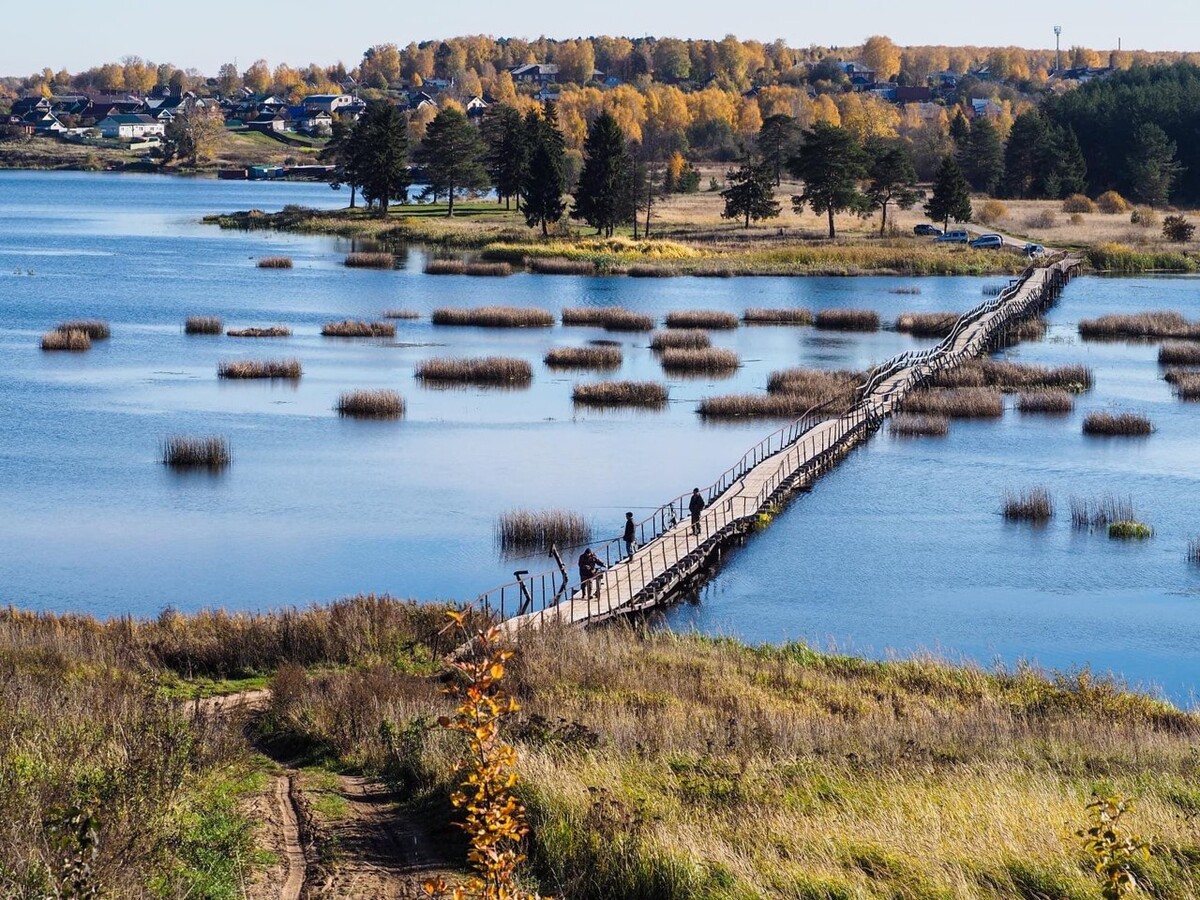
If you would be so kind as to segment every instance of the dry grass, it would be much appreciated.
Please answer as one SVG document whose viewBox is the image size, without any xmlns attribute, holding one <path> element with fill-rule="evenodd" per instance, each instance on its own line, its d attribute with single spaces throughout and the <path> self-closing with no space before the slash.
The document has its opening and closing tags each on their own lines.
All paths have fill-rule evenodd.
<svg viewBox="0 0 1200 900">
<path fill-rule="evenodd" d="M 741 364 L 737 353 L 733 350 L 711 347 L 702 349 L 680 348 L 668 348 L 663 350 L 659 357 L 664 371 L 676 373 L 732 374 Z"/>
<path fill-rule="evenodd" d="M 1020 493 L 1006 491 L 1002 500 L 1002 514 L 1005 519 L 1011 521 L 1026 521 L 1038 524 L 1043 524 L 1053 518 L 1055 510 L 1052 499 L 1047 489 L 1043 487 L 1036 487 Z"/>
<path fill-rule="evenodd" d="M 1074 396 L 1066 390 L 1038 390 L 1020 393 L 1017 400 L 1017 409 L 1022 413 L 1068 414 L 1074 410 Z"/>
<path fill-rule="evenodd" d="M 529 258 L 526 263 L 530 271 L 537 274 L 552 275 L 563 275 L 592 276 L 597 274 L 597 268 L 594 262 L 583 260 L 573 260 L 562 258 Z"/>
<path fill-rule="evenodd" d="M 396 264 L 396 257 L 391 252 L 352 252 L 345 257 L 344 266 L 359 268 L 394 269 Z"/>
<path fill-rule="evenodd" d="M 898 332 L 907 333 L 917 337 L 944 337 L 950 334 L 961 317 L 961 313 L 947 312 L 907 312 L 899 315 L 896 321 L 895 327 Z"/>
<path fill-rule="evenodd" d="M 285 256 L 272 256 L 257 259 L 257 267 L 267 269 L 289 269 L 293 268 L 293 261 L 291 257 Z"/>
<path fill-rule="evenodd" d="M 429 359 L 419 363 L 415 370 L 415 377 L 430 383 L 458 383 L 488 386 L 496 385 L 525 386 L 532 382 L 532 367 L 528 361 L 517 358 L 492 356 L 469 358 L 443 357 Z"/>
<path fill-rule="evenodd" d="M 240 329 L 232 329 L 226 332 L 227 336 L 239 338 L 275 338 L 290 337 L 292 333 L 291 329 L 285 326 L 278 325 L 269 327 L 252 327 Z"/>
<path fill-rule="evenodd" d="M 644 264 L 636 264 L 629 266 L 626 270 L 626 274 L 631 277 L 640 278 L 660 278 L 673 277 L 682 274 L 679 270 L 663 266 L 650 265 Z"/>
<path fill-rule="evenodd" d="M 223 322 L 219 317 L 211 316 L 188 316 L 185 322 L 184 333 L 190 335 L 220 335 L 223 330 Z"/>
<path fill-rule="evenodd" d="M 732 313 L 715 310 L 698 310 L 680 310 L 669 312 L 666 317 L 665 324 L 667 328 L 688 329 L 711 329 L 722 330 L 737 329 L 739 322 L 737 316 Z"/>
<path fill-rule="evenodd" d="M 403 396 L 394 390 L 380 389 L 359 389 L 342 393 L 336 407 L 339 414 L 347 417 L 377 419 L 397 419 L 405 416 L 406 404 Z"/>
<path fill-rule="evenodd" d="M 562 309 L 561 319 L 563 326 L 599 326 L 609 331 L 630 332 L 644 332 L 653 330 L 655 326 L 655 319 L 648 315 L 634 312 L 620 307 L 582 307 Z"/>
<path fill-rule="evenodd" d="M 88 319 L 86 320 L 72 320 L 61 323 L 56 326 L 56 330 L 65 332 L 78 331 L 85 333 L 93 341 L 110 339 L 111 331 L 109 324 L 102 320 Z"/>
<path fill-rule="evenodd" d="M 85 351 L 90 350 L 92 342 L 87 332 L 80 330 L 65 330 L 57 329 L 44 334 L 41 339 L 40 346 L 43 351 Z"/>
<path fill-rule="evenodd" d="M 909 395 L 903 403 L 904 410 L 911 413 L 943 416 L 949 418 L 999 418 L 1003 416 L 1004 408 L 1003 395 L 996 388 L 968 387 L 948 390 L 919 391 Z"/>
<path fill-rule="evenodd" d="M 428 261 L 424 269 L 424 273 L 430 275 L 462 275 L 482 277 L 503 277 L 511 275 L 513 271 L 512 266 L 505 262 L 492 262 L 470 261 L 455 259 L 435 259 Z"/>
<path fill-rule="evenodd" d="M 1114 522 L 1135 520 L 1134 508 L 1131 498 L 1120 498 L 1110 494 L 1094 498 L 1071 496 L 1070 503 L 1072 525 L 1077 528 L 1093 528 L 1106 527 Z"/>
<path fill-rule="evenodd" d="M 655 351 L 662 351 L 670 348 L 687 349 L 704 349 L 711 346 L 711 339 L 706 331 L 699 329 L 671 329 L 662 331 L 657 331 L 652 335 L 649 347 Z"/>
<path fill-rule="evenodd" d="M 1168 379 L 1172 385 L 1175 393 L 1180 399 L 1191 401 L 1200 400 L 1200 371 L 1180 371 L 1176 370 L 1171 373 L 1172 377 Z"/>
<path fill-rule="evenodd" d="M 1084 434 L 1100 436 L 1148 436 L 1154 431 L 1151 421 L 1143 415 L 1131 413 L 1090 412 L 1083 420 L 1082 429 Z"/>
<path fill-rule="evenodd" d="M 161 462 L 175 469 L 195 469 L 220 470 L 231 464 L 231 456 L 228 441 L 220 436 L 197 437 L 181 436 L 172 436 L 163 442 L 161 449 Z"/>
<path fill-rule="evenodd" d="M 804 405 L 804 409 L 823 404 L 827 412 L 840 413 L 850 409 L 856 401 L 858 387 L 865 381 L 865 373 L 848 370 L 831 370 L 798 367 L 771 372 L 767 384 L 768 393 L 772 395 L 788 395 Z"/>
<path fill-rule="evenodd" d="M 705 398 L 698 405 L 697 412 L 702 418 L 712 420 L 761 419 L 794 419 L 806 413 L 815 405 L 806 394 L 772 394 L 752 393 L 716 396 Z"/>
<path fill-rule="evenodd" d="M 1010 325 L 998 336 L 997 343 L 999 350 L 1014 346 L 1025 341 L 1039 341 L 1044 338 L 1048 329 L 1048 324 L 1043 318 L 1031 318 Z"/>
<path fill-rule="evenodd" d="M 853 309 L 825 309 L 817 312 L 814 319 L 814 326 L 819 329 L 828 330 L 855 331 L 877 331 L 880 327 L 880 318 L 878 313 L 869 310 Z"/>
<path fill-rule="evenodd" d="M 250 360 L 222 361 L 218 363 L 218 377 L 226 379 L 280 379 L 299 380 L 302 374 L 302 368 L 299 359 L 289 359 L 260 361 Z"/>
<path fill-rule="evenodd" d="M 581 383 L 574 386 L 572 397 L 574 403 L 584 406 L 603 407 L 663 407 L 669 399 L 668 387 L 657 382 L 619 381 L 605 381 L 592 383 Z"/>
<path fill-rule="evenodd" d="M 952 388 L 967 387 L 993 387 L 1005 392 L 1026 391 L 1037 389 L 1057 389 L 1077 393 L 1091 389 L 1093 382 L 1093 375 L 1090 369 L 1080 364 L 1070 364 L 1058 367 L 1051 367 L 986 358 L 969 360 L 951 369 L 945 370 L 937 375 L 931 386 Z"/>
<path fill-rule="evenodd" d="M 1172 311 L 1153 311 L 1139 314 L 1116 314 L 1103 316 L 1096 319 L 1080 321 L 1078 328 L 1081 336 L 1086 339 L 1104 340 L 1186 338 L 1200 339 L 1200 323 L 1189 322 L 1179 313 Z"/>
<path fill-rule="evenodd" d="M 322 327 L 321 334 L 325 336 L 354 338 L 371 337 L 394 337 L 397 327 L 391 322 L 370 322 L 351 320 L 344 321 L 327 323 Z"/>
<path fill-rule="evenodd" d="M 543 361 L 549 368 L 583 370 L 589 369 L 602 370 L 611 370 L 621 367 L 623 360 L 623 353 L 618 347 L 606 346 L 589 346 L 587 347 L 564 347 L 554 348 L 547 352 Z"/>
<path fill-rule="evenodd" d="M 540 327 L 551 327 L 555 322 L 554 316 L 548 311 L 525 307 L 500 306 L 498 305 L 472 308 L 439 308 L 434 310 L 431 316 L 431 324 L 445 326 L 466 326 L 496 328 Z"/>
<path fill-rule="evenodd" d="M 889 432 L 894 436 L 900 437 L 919 436 L 944 436 L 948 434 L 949 426 L 949 420 L 945 417 L 939 416 L 915 415 L 899 413 L 892 416 L 889 420 Z"/>
<path fill-rule="evenodd" d="M 1165 343 L 1158 350 L 1158 361 L 1160 365 L 1200 365 L 1200 343 Z"/>
<path fill-rule="evenodd" d="M 421 313 L 413 309 L 399 308 L 394 308 L 383 311 L 382 318 L 388 319 L 405 320 L 416 320 L 421 318 Z"/>
<path fill-rule="evenodd" d="M 571 547 L 592 542 L 592 528 L 587 519 L 578 513 L 562 509 L 532 510 L 521 509 L 505 512 L 499 518 L 495 527 L 497 541 L 502 551 L 508 553 L 541 550 L 548 550 L 553 544 L 562 547 Z"/>
<path fill-rule="evenodd" d="M 813 322 L 813 315 L 810 309 L 804 308 L 746 308 L 742 320 L 747 324 L 812 326 Z"/>
</svg>

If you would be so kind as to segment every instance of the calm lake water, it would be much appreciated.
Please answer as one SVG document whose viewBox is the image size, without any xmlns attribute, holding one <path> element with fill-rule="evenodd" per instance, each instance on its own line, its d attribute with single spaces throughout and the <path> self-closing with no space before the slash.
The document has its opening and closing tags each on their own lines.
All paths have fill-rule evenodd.
<svg viewBox="0 0 1200 900">
<path fill-rule="evenodd" d="M 398 271 L 352 270 L 340 264 L 350 243 L 332 238 L 225 232 L 198 223 L 202 214 L 238 209 L 344 205 L 346 197 L 323 185 L 226 182 L 92 174 L 0 172 L 0 603 L 107 615 L 209 607 L 254 608 L 321 601 L 364 590 L 430 599 L 467 597 L 546 561 L 501 559 L 492 538 L 496 516 L 513 507 L 565 506 L 590 515 L 601 537 L 617 533 L 625 510 L 645 511 L 697 484 L 706 485 L 775 425 L 704 426 L 693 411 L 704 395 L 762 389 L 770 370 L 792 364 L 861 368 L 926 343 L 899 334 L 845 335 L 767 326 L 713 334 L 715 344 L 738 350 L 745 364 L 731 379 L 669 379 L 672 403 L 661 413 L 575 411 L 569 395 L 576 380 L 664 377 L 646 337 L 576 327 L 510 331 L 434 328 L 427 320 L 399 322 L 395 340 L 338 340 L 318 335 L 326 320 L 377 317 L 384 309 L 509 304 L 546 308 L 619 305 L 656 314 L 693 306 L 741 312 L 747 306 L 865 307 L 890 320 L 904 310 L 961 310 L 979 302 L 986 279 L 811 278 L 691 279 L 424 276 L 418 252 Z M 1188 703 L 1196 671 L 1200 572 L 1186 563 L 1186 541 L 1200 531 L 1195 513 L 1199 407 L 1179 404 L 1158 376 L 1153 346 L 1078 344 L 1073 325 L 1082 316 L 1131 309 L 1193 309 L 1200 282 L 1186 279 L 1086 280 L 1073 283 L 1054 313 L 1049 340 L 1010 351 L 1013 358 L 1041 362 L 1085 361 L 1096 369 L 1097 385 L 1072 417 L 1045 420 L 1008 413 L 1001 423 L 955 424 L 946 440 L 896 441 L 883 431 L 736 555 L 694 604 L 678 607 L 670 623 L 769 641 L 802 638 L 867 653 L 920 650 L 1117 671 Z M 518 355 L 534 364 L 534 384 L 525 390 L 430 390 L 414 381 L 413 366 L 430 355 Z M 1145 544 L 1125 545 L 1070 530 L 1066 496 L 1109 491 L 1129 495 L 1157 535 Z M 157 462 L 159 441 L 173 433 L 227 435 L 235 462 L 222 476 L 174 476 Z M 562 375 L 540 363 L 547 348 L 616 337 L 626 359 L 617 375 Z M 1147 410 L 1159 431 L 1133 444 L 1083 440 L 1078 421 L 1087 409 L 1111 406 Z M 1001 492 L 1045 483 L 1060 501 L 1057 521 L 1041 530 L 1008 526 L 997 515 Z M 379 387 L 399 389 L 409 404 L 400 422 L 342 421 L 332 409 L 342 390 Z M 220 383 L 215 374 L 220 359 L 293 357 L 305 366 L 300 384 Z M 43 354 L 38 337 L 64 318 L 107 318 L 114 336 L 84 354 Z M 287 323 L 295 336 L 271 341 L 183 335 L 182 320 L 194 314 L 220 315 L 228 327 Z M 258 270 L 257 256 L 291 255 L 292 271 Z"/>
</svg>

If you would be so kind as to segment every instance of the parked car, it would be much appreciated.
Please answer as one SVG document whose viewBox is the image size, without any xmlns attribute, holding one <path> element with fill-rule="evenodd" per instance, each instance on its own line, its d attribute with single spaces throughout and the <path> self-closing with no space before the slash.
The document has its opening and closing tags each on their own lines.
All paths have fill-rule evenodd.
<svg viewBox="0 0 1200 900">
<path fill-rule="evenodd" d="M 1004 240 L 1002 236 L 997 234 L 983 234 L 970 241 L 970 247 L 977 249 L 997 249 L 1004 247 Z"/>
<path fill-rule="evenodd" d="M 1024 251 L 1025 255 L 1034 258 L 1045 255 L 1045 249 L 1042 245 L 1034 243 L 1027 243 L 1024 247 Z"/>
<path fill-rule="evenodd" d="M 926 223 L 922 223 L 915 226 L 913 230 L 914 234 L 920 236 L 939 236 L 943 233 L 942 230 L 933 225 Z"/>
<path fill-rule="evenodd" d="M 934 238 L 934 243 L 943 243 L 966 244 L 970 242 L 970 238 L 968 232 L 963 228 L 958 230 L 949 230 L 944 233 L 939 235 Z"/>
</svg>

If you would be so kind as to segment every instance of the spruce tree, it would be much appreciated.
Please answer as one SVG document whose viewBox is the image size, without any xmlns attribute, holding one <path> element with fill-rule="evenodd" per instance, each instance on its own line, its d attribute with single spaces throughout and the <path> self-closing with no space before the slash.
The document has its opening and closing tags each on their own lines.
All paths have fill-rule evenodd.
<svg viewBox="0 0 1200 900">
<path fill-rule="evenodd" d="M 951 218 L 960 223 L 968 221 L 973 214 L 970 198 L 970 187 L 953 157 L 947 154 L 943 159 L 935 178 L 932 196 L 924 207 L 926 213 L 932 221 L 942 221 L 947 229 Z"/>
<path fill-rule="evenodd" d="M 950 124 L 949 133 L 957 147 L 964 147 L 970 135 L 971 127 L 960 106 Z"/>
<path fill-rule="evenodd" d="M 511 200 L 515 197 L 520 207 L 520 192 L 529 160 L 529 151 L 526 131 L 519 110 L 508 104 L 498 104 L 486 110 L 481 128 L 481 136 L 485 145 L 484 163 L 498 196 L 504 199 L 506 208 L 510 208 Z"/>
<path fill-rule="evenodd" d="M 611 237 L 616 226 L 630 220 L 632 211 L 629 186 L 632 174 L 632 161 L 627 150 L 625 135 L 614 117 L 607 111 L 602 111 L 591 124 L 583 149 L 584 163 L 574 197 L 574 207 L 570 216 L 584 221 L 606 236 Z"/>
<path fill-rule="evenodd" d="M 721 217 L 729 219 L 744 219 L 744 227 L 748 229 L 752 220 L 757 221 L 778 217 L 782 206 L 774 200 L 773 170 L 769 163 L 754 163 L 747 159 L 738 170 L 729 170 L 726 177 L 730 186 L 720 193 L 726 204 Z"/>
<path fill-rule="evenodd" d="M 540 225 L 543 237 L 549 234 L 549 225 L 558 222 L 567 210 L 564 196 L 566 189 L 565 142 L 557 126 L 557 117 L 554 104 L 549 101 L 544 105 L 541 116 L 532 110 L 525 117 L 524 128 L 526 144 L 529 150 L 529 158 L 521 190 L 525 219 L 529 228 Z"/>
<path fill-rule="evenodd" d="M 960 167 L 971 186 L 974 190 L 991 194 L 1000 182 L 1003 173 L 1004 151 L 997 129 L 989 120 L 980 118 L 974 122 L 965 145 L 960 145 L 959 158 Z"/>
<path fill-rule="evenodd" d="M 424 171 L 429 191 L 435 194 L 446 192 L 448 199 L 447 216 L 453 216 L 455 193 L 464 190 L 478 190 L 488 186 L 488 176 L 482 162 L 484 147 L 477 129 L 469 121 L 464 113 L 455 109 L 443 109 L 429 124 L 416 156 Z"/>
<path fill-rule="evenodd" d="M 1167 205 L 1175 181 L 1184 168 L 1176 161 L 1176 143 L 1170 139 L 1163 129 L 1154 123 L 1147 122 L 1139 125 L 1134 131 L 1132 145 L 1126 160 L 1126 178 L 1131 196 L 1136 200 L 1152 207 Z"/>
<path fill-rule="evenodd" d="M 395 106 L 382 100 L 369 105 L 353 127 L 344 156 L 343 168 L 346 180 L 361 187 L 364 198 L 370 203 L 376 204 L 380 215 L 386 216 L 391 199 L 406 200 L 411 180 L 408 168 L 408 134 L 406 122 Z"/>
</svg>

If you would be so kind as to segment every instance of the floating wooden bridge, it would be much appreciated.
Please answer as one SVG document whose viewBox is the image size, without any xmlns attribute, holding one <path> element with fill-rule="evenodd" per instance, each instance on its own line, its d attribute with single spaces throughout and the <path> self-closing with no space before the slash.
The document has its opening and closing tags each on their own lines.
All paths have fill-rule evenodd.
<svg viewBox="0 0 1200 900">
<path fill-rule="evenodd" d="M 622 558 L 622 542 L 615 539 L 593 547 L 608 567 L 586 596 L 580 585 L 573 586 L 565 566 L 538 574 L 522 574 L 517 580 L 479 595 L 474 606 L 496 617 L 509 632 L 550 622 L 585 624 L 648 610 L 669 603 L 689 584 L 711 569 L 724 550 L 772 516 L 795 492 L 805 490 L 863 440 L 867 439 L 909 394 L 940 374 L 995 347 L 1016 324 L 1038 314 L 1053 303 L 1083 263 L 1069 254 L 1029 268 L 998 295 L 962 316 L 950 334 L 932 349 L 902 354 L 875 368 L 859 390 L 854 408 L 836 418 L 820 414 L 819 407 L 759 442 L 707 489 L 698 529 L 693 529 L 687 509 L 690 494 L 674 498 L 638 525 L 638 541 L 633 556 Z"/>
</svg>

